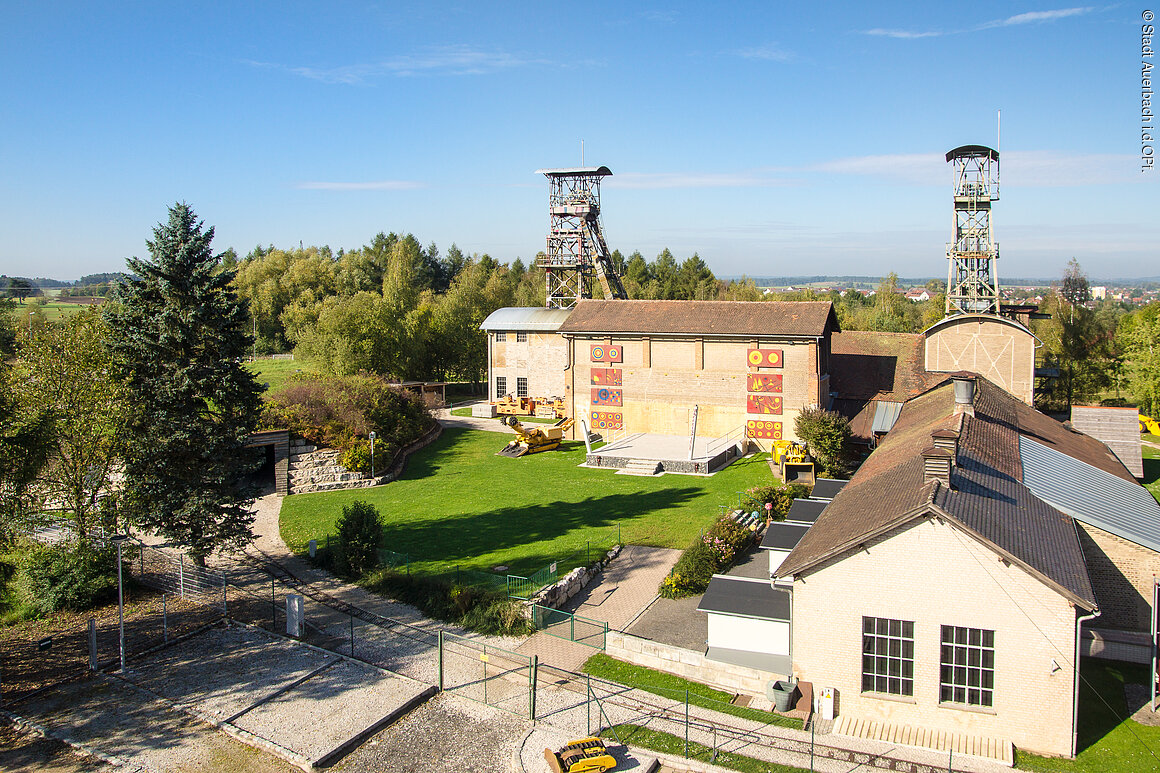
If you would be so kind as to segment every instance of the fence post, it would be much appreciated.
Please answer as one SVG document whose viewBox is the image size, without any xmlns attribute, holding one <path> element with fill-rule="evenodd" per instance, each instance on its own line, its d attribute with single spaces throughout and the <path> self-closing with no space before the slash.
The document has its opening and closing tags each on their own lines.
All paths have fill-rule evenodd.
<svg viewBox="0 0 1160 773">
<path fill-rule="evenodd" d="M 276 579 L 271 575 L 271 584 L 272 616 L 272 631 L 276 631 L 277 627 L 276 620 L 277 603 L 276 602 Z"/>
<path fill-rule="evenodd" d="M 570 641 L 575 642 L 574 628 L 575 620 L 575 614 L 573 613 L 569 615 L 570 623 Z"/>
<path fill-rule="evenodd" d="M 144 552 L 145 546 L 141 544 L 140 551 L 140 575 L 143 576 L 144 574 Z"/>
<path fill-rule="evenodd" d="M 350 641 L 351 657 L 353 658 L 355 655 L 354 630 L 353 611 L 350 615 Z"/>
<path fill-rule="evenodd" d="M 538 655 L 533 655 L 530 665 L 529 679 L 530 693 L 530 701 L 529 716 L 531 721 L 535 724 L 536 708 L 536 694 L 538 670 Z"/>
<path fill-rule="evenodd" d="M 586 731 L 587 735 L 591 736 L 591 710 L 592 692 L 590 682 L 590 674 L 586 674 L 586 704 L 587 718 Z"/>
<path fill-rule="evenodd" d="M 486 669 L 487 663 L 486 643 L 483 646 L 483 653 L 481 657 L 482 664 L 483 678 L 484 704 L 488 706 L 488 685 Z"/>
<path fill-rule="evenodd" d="M 90 661 L 90 670 L 94 671 L 98 670 L 96 618 L 89 618 L 88 623 L 88 637 Z"/>
<path fill-rule="evenodd" d="M 438 687 L 440 692 L 444 692 L 444 632 L 441 628 L 438 633 Z"/>
<path fill-rule="evenodd" d="M 227 592 L 226 579 L 223 571 L 222 578 L 222 589 L 223 611 L 223 616 L 228 616 L 227 598 L 226 594 Z"/>
<path fill-rule="evenodd" d="M 591 540 L 586 541 L 586 563 L 591 565 Z"/>
<path fill-rule="evenodd" d="M 184 556 L 183 554 L 178 558 L 180 559 L 179 568 L 179 593 L 181 598 L 184 599 Z"/>
<path fill-rule="evenodd" d="M 167 614 L 167 594 L 162 593 L 162 600 L 163 624 L 163 643 L 167 645 L 168 641 Z"/>
<path fill-rule="evenodd" d="M 686 688 L 685 713 L 685 744 L 684 755 L 686 759 L 689 757 L 689 690 Z"/>
</svg>

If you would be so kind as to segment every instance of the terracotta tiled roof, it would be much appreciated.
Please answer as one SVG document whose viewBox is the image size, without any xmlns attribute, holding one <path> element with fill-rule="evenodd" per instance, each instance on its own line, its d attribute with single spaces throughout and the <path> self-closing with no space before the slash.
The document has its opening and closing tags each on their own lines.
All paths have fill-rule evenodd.
<svg viewBox="0 0 1160 773">
<path fill-rule="evenodd" d="M 991 545 L 996 551 L 1016 561 L 1081 606 L 1094 609 L 1095 601 L 1073 519 L 1035 497 L 1021 481 L 1018 442 L 1020 432 L 1090 456 L 1093 450 L 1088 443 L 1077 443 L 1068 429 L 1037 412 L 982 377 L 977 377 L 973 416 L 956 415 L 952 383 L 944 383 L 907 402 L 896 425 L 878 449 L 874 451 L 781 566 L 780 575 L 801 573 L 922 516 L 935 515 L 947 518 Z M 924 480 L 922 450 L 931 445 L 931 433 L 944 429 L 958 431 L 960 436 L 950 488 Z"/>
<path fill-rule="evenodd" d="M 580 300 L 568 319 L 559 329 L 560 333 L 587 334 L 651 334 L 745 336 L 773 337 L 778 336 L 822 337 L 827 329 L 838 330 L 838 324 L 830 302 L 795 302 L 773 301 L 743 302 L 727 301 L 637 300 Z"/>
</svg>

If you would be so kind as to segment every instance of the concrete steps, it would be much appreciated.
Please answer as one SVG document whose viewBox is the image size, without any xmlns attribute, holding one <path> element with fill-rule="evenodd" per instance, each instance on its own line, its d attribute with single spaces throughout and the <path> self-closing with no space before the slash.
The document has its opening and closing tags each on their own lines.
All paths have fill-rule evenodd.
<svg viewBox="0 0 1160 773">
<path fill-rule="evenodd" d="M 661 466 L 660 462 L 653 460 L 632 459 L 628 461 L 625 467 L 617 471 L 617 474 L 644 476 L 654 476 L 661 472 Z"/>
<path fill-rule="evenodd" d="M 929 728 L 887 723 L 843 714 L 837 719 L 833 730 L 834 734 L 880 741 L 896 744 L 926 748 L 958 755 L 979 757 L 997 761 L 1007 766 L 1014 766 L 1014 748 L 1011 742 L 1000 738 L 977 736 Z"/>
<path fill-rule="evenodd" d="M 358 472 L 349 471 L 339 463 L 341 451 L 334 449 L 320 449 L 311 445 L 292 446 L 288 462 L 289 493 L 305 493 L 367 487 L 375 485 L 378 481 Z"/>
</svg>

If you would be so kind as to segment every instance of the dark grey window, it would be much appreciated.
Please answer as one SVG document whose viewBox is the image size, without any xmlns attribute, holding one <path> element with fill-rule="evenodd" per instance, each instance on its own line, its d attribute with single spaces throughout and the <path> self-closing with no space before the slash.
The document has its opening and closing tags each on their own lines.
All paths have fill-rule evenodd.
<svg viewBox="0 0 1160 773">
<path fill-rule="evenodd" d="M 863 617 L 862 646 L 862 691 L 908 696 L 913 696 L 914 644 L 914 622 L 883 618 Z"/>
<path fill-rule="evenodd" d="M 496 389 L 495 400 L 504 397 L 507 393 L 506 377 L 496 377 Z"/>
<path fill-rule="evenodd" d="M 977 706 L 993 707 L 994 671 L 994 630 L 942 625 L 941 634 L 940 701 Z"/>
<path fill-rule="evenodd" d="M 498 342 L 506 342 L 507 338 L 507 335 L 505 331 L 499 331 L 495 333 L 495 340 L 498 344 Z"/>
<path fill-rule="evenodd" d="M 523 377 L 517 377 L 517 397 L 523 398 L 528 396 L 528 389 L 527 378 Z"/>
<path fill-rule="evenodd" d="M 516 331 L 516 342 L 527 342 L 527 332 L 521 331 Z"/>
</svg>

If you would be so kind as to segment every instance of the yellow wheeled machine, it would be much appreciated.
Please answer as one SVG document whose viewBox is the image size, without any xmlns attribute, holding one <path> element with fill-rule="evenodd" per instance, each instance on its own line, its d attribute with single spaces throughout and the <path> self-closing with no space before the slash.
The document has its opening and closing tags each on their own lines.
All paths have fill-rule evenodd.
<svg viewBox="0 0 1160 773">
<path fill-rule="evenodd" d="M 608 751 L 602 739 L 595 737 L 589 737 L 569 742 L 560 752 L 544 749 L 544 755 L 551 769 L 556 773 L 601 773 L 612 770 L 616 767 L 616 760 Z"/>
<path fill-rule="evenodd" d="M 1140 428 L 1141 434 L 1146 432 L 1155 435 L 1160 436 L 1160 423 L 1149 417 L 1141 414 L 1139 416 Z"/>
<path fill-rule="evenodd" d="M 815 472 L 814 463 L 805 445 L 797 442 L 785 440 L 774 441 L 771 457 L 781 478 L 786 483 L 805 483 L 810 485 L 814 484 Z"/>
<path fill-rule="evenodd" d="M 513 430 L 517 437 L 501 450 L 497 455 L 515 458 L 529 454 L 553 450 L 559 447 L 567 430 L 573 426 L 572 418 L 564 418 L 547 427 L 525 426 L 514 416 L 506 415 L 501 418 L 501 422 Z"/>
</svg>

